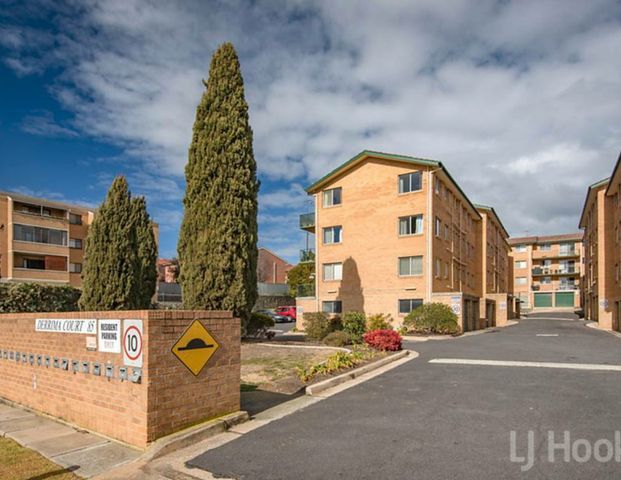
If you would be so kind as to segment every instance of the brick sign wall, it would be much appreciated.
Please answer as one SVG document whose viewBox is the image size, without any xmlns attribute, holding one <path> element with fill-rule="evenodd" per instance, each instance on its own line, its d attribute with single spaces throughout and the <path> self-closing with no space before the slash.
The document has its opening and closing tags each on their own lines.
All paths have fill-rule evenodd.
<svg viewBox="0 0 621 480">
<path fill-rule="evenodd" d="M 60 418 L 69 422 L 143 448 L 153 440 L 204 420 L 238 410 L 240 397 L 240 322 L 227 312 L 183 311 L 154 311 L 147 311 L 4 314 L 0 316 L 0 397 Z M 185 364 L 190 362 L 194 372 Z"/>
</svg>

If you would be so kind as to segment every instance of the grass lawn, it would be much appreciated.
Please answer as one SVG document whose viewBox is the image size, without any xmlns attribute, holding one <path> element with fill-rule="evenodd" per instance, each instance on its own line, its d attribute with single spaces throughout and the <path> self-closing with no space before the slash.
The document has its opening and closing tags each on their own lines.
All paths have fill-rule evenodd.
<svg viewBox="0 0 621 480">
<path fill-rule="evenodd" d="M 5 438 L 0 438 L 0 479 L 5 480 L 75 480 L 81 478 L 50 461 L 36 452 L 27 448 L 22 447 L 11 439 Z"/>
<path fill-rule="evenodd" d="M 285 393 L 293 393 L 303 387 L 303 383 L 296 377 L 296 367 L 303 367 L 324 361 L 330 355 L 336 351 L 331 348 L 312 349 L 308 348 L 281 348 L 250 343 L 242 344 L 241 363 L 242 391 L 250 391 L 254 385 L 261 389 Z"/>
</svg>

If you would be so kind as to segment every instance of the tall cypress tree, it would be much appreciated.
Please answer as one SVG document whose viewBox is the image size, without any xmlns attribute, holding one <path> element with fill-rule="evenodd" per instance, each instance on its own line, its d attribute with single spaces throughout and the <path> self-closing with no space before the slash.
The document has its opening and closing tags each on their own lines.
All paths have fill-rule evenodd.
<svg viewBox="0 0 621 480">
<path fill-rule="evenodd" d="M 148 214 L 144 197 L 131 198 L 132 210 L 132 222 L 135 233 L 136 247 L 136 260 L 135 273 L 136 281 L 134 285 L 135 289 L 133 296 L 133 308 L 142 309 L 147 309 L 151 306 L 152 298 L 155 294 L 157 277 L 157 248 L 154 230 L 154 226 Z"/>
<path fill-rule="evenodd" d="M 212 59 L 206 89 L 197 108 L 186 173 L 186 192 L 184 200 L 184 214 L 178 246 L 181 273 L 180 278 L 185 308 L 230 310 L 246 320 L 257 298 L 257 198 L 259 186 L 256 175 L 256 164 L 253 153 L 252 136 L 238 57 L 232 44 L 227 42 L 218 48 Z"/>
<path fill-rule="evenodd" d="M 131 198 L 126 179 L 122 176 L 118 176 L 114 180 L 108 192 L 106 199 L 96 213 L 85 242 L 84 268 L 82 274 L 83 285 L 79 305 L 82 310 L 114 310 L 135 308 L 134 300 L 137 280 L 135 273 L 136 267 L 136 239 Z"/>
</svg>

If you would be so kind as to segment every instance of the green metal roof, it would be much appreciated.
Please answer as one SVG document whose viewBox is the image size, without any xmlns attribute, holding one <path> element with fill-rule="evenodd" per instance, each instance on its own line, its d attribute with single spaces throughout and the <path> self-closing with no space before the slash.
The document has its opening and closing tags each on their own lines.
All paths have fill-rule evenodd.
<svg viewBox="0 0 621 480">
<path fill-rule="evenodd" d="M 604 186 L 609 183 L 611 178 L 609 177 L 592 184 L 588 187 L 587 194 L 583 207 L 578 227 L 584 230 L 585 226 L 584 218 L 586 211 L 586 207 L 588 203 L 590 196 L 594 189 Z"/>
<path fill-rule="evenodd" d="M 417 165 L 424 165 L 436 167 L 442 169 L 447 176 L 460 192 L 476 214 L 481 218 L 479 213 L 476 208 L 443 164 L 439 161 L 417 157 L 368 150 L 364 150 L 327 174 L 305 189 L 308 194 L 313 193 L 329 180 L 340 173 L 341 173 L 358 161 L 366 157 L 371 157 L 394 161 L 409 163 Z"/>
<path fill-rule="evenodd" d="M 503 230 L 506 236 L 508 237 L 510 236 L 508 232 L 494 208 L 486 205 L 480 204 L 474 204 L 477 209 L 480 209 L 492 212 L 495 217 Z"/>
</svg>

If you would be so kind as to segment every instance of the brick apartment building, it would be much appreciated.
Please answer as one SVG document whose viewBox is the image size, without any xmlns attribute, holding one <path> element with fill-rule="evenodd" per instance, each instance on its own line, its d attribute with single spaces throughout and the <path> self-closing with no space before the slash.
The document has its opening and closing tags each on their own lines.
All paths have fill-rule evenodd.
<svg viewBox="0 0 621 480">
<path fill-rule="evenodd" d="M 81 274 L 83 265 L 85 241 L 89 226 L 94 218 L 95 211 L 86 207 L 66 204 L 10 192 L 0 192 L 0 282 L 34 282 L 54 284 L 65 284 L 81 287 Z M 154 231 L 157 242 L 158 236 L 158 226 L 154 223 Z"/>
<path fill-rule="evenodd" d="M 507 315 L 485 319 L 496 312 L 496 292 L 505 298 L 498 302 L 498 309 L 508 310 L 508 253 L 507 234 L 492 208 L 474 206 L 441 162 L 399 155 L 363 151 L 309 187 L 306 192 L 314 196 L 315 213 L 300 216 L 300 228 L 315 234 L 316 284 L 299 289 L 307 295 L 296 300 L 302 311 L 321 311 L 338 313 L 352 310 L 390 314 L 399 324 L 409 312 L 425 302 L 444 302 L 458 314 L 463 331 L 475 330 L 485 323 L 494 324 L 497 318 L 506 319 Z"/>
<path fill-rule="evenodd" d="M 15 193 L 0 192 L 0 281 L 44 282 L 80 286 L 83 260 L 84 244 L 88 228 L 94 217 L 94 211 L 88 208 L 40 199 Z"/>
<path fill-rule="evenodd" d="M 257 272 L 258 282 L 272 284 L 285 284 L 287 280 L 287 273 L 294 267 L 292 265 L 268 249 L 261 246 L 258 250 Z"/>
<path fill-rule="evenodd" d="M 583 305 L 586 318 L 598 322 L 600 328 L 610 330 L 621 330 L 621 191 L 621 154 L 610 177 L 592 185 L 588 189 L 579 225 L 584 231 L 584 250 Z"/>
<path fill-rule="evenodd" d="M 514 294 L 520 300 L 522 309 L 542 308 L 549 309 L 573 309 L 581 306 L 581 291 L 580 286 L 582 258 L 582 233 L 565 234 L 548 236 L 536 236 L 513 238 L 509 239 L 512 249 Z"/>
</svg>

